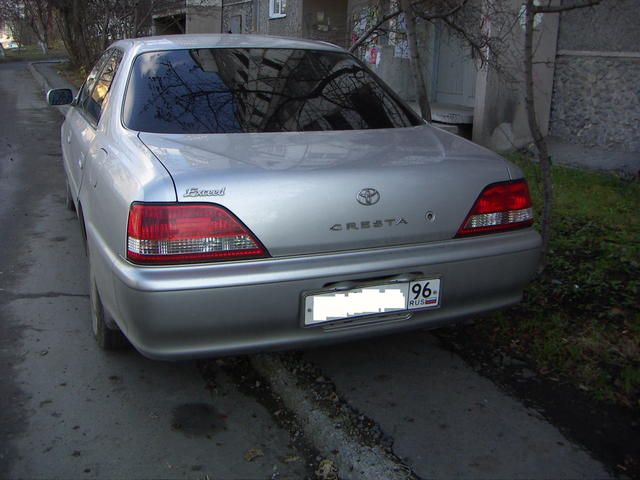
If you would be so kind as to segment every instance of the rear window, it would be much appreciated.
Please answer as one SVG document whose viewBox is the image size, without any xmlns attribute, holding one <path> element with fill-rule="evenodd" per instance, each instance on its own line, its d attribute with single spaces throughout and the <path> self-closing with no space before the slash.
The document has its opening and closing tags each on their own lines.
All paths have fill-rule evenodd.
<svg viewBox="0 0 640 480">
<path fill-rule="evenodd" d="M 423 123 L 416 115 L 397 100 L 393 94 L 357 60 L 347 53 L 289 49 L 194 49 L 145 53 L 136 58 L 128 85 L 124 109 L 124 123 L 129 129 L 154 133 L 218 133 L 285 132 L 394 128 L 413 126 Z"/>
</svg>

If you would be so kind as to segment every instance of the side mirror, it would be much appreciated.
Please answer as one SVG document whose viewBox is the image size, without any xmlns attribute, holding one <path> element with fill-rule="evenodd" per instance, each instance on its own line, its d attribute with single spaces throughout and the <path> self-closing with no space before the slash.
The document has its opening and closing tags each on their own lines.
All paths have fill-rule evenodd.
<svg viewBox="0 0 640 480">
<path fill-rule="evenodd" d="M 69 89 L 63 89 L 53 89 L 49 90 L 46 96 L 48 104 L 52 106 L 70 105 L 74 99 L 73 92 Z"/>
</svg>

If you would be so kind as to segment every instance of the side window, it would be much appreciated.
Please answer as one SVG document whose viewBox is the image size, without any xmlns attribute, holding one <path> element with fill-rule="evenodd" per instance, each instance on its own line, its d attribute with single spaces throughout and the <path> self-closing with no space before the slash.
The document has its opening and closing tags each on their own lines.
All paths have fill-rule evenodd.
<svg viewBox="0 0 640 480">
<path fill-rule="evenodd" d="M 115 49 L 113 54 L 106 62 L 100 74 L 95 83 L 90 95 L 86 99 L 84 104 L 82 105 L 87 113 L 96 123 L 99 121 L 109 93 L 111 84 L 115 76 L 122 57 L 122 51 Z"/>
<path fill-rule="evenodd" d="M 104 65 L 111 55 L 113 51 L 109 50 L 104 53 L 96 63 L 85 81 L 80 91 L 78 104 L 83 105 L 90 94 L 92 90 L 99 73 Z"/>
</svg>

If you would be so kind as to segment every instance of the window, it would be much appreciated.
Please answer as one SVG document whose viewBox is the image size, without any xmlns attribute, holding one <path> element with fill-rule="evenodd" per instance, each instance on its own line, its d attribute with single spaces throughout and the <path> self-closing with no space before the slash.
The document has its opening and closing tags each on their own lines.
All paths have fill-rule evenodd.
<svg viewBox="0 0 640 480">
<path fill-rule="evenodd" d="M 98 76 L 104 65 L 112 54 L 112 50 L 109 50 L 104 53 L 96 63 L 93 68 L 89 74 L 82 87 L 80 93 L 78 97 L 78 104 L 83 105 L 86 101 L 90 94 L 94 86 L 96 79 Z"/>
<path fill-rule="evenodd" d="M 173 134 L 218 133 L 290 132 L 336 130 L 354 130 L 409 127 L 421 124 L 421 120 L 407 107 L 359 61 L 349 54 L 337 52 L 292 49 L 233 48 L 178 50 L 145 53 L 138 56 L 133 66 L 126 94 L 122 121 L 130 129 L 144 132 Z"/>
<path fill-rule="evenodd" d="M 242 16 L 240 15 L 234 15 L 236 16 L 231 16 L 230 21 L 230 33 L 234 34 L 238 34 L 242 33 Z"/>
<path fill-rule="evenodd" d="M 274 18 L 281 18 L 286 16 L 286 0 L 269 0 L 269 17 L 273 19 Z"/>
<path fill-rule="evenodd" d="M 101 116 L 105 102 L 107 99 L 110 87 L 122 58 L 122 52 L 118 49 L 109 51 L 110 56 L 106 61 L 99 76 L 94 84 L 90 94 L 86 96 L 81 106 L 92 120 L 97 123 Z"/>
</svg>

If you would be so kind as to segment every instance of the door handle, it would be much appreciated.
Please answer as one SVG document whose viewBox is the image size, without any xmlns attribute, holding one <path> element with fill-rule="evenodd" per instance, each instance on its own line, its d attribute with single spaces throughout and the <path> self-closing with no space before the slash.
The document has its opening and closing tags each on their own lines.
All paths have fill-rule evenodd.
<svg viewBox="0 0 640 480">
<path fill-rule="evenodd" d="M 72 137 L 71 133 L 68 133 L 67 138 L 67 143 L 70 144 L 71 142 Z"/>
<path fill-rule="evenodd" d="M 78 162 L 80 170 L 82 170 L 84 166 L 85 158 L 85 154 L 81 152 L 80 157 Z"/>
</svg>

